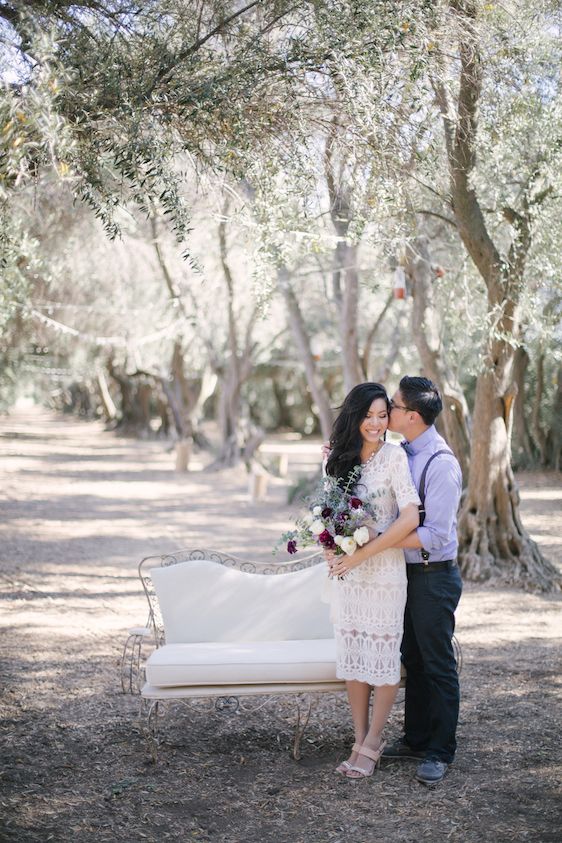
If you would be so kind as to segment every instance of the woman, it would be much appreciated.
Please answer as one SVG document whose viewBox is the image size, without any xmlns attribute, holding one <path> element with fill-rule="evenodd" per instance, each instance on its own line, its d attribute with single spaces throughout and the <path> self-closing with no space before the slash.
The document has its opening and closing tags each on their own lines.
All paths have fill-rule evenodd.
<svg viewBox="0 0 562 843">
<path fill-rule="evenodd" d="M 335 556 L 332 551 L 325 551 L 331 576 L 335 578 L 334 615 L 338 678 L 345 679 L 353 719 L 355 740 L 350 757 L 339 765 L 336 771 L 350 778 L 363 778 L 372 775 L 383 751 L 382 732 L 397 694 L 400 680 L 400 651 L 407 586 L 404 553 L 395 545 L 418 526 L 420 502 L 409 472 L 406 456 L 401 447 L 384 441 L 389 419 L 390 403 L 385 389 L 378 383 L 364 383 L 353 388 L 346 398 L 333 428 L 326 473 L 345 481 L 356 466 L 361 466 L 361 475 L 355 490 L 359 498 L 374 495 L 375 521 L 369 525 L 370 541 L 350 556 Z M 374 690 L 371 720 L 369 724 L 369 702 L 372 686 Z"/>
</svg>

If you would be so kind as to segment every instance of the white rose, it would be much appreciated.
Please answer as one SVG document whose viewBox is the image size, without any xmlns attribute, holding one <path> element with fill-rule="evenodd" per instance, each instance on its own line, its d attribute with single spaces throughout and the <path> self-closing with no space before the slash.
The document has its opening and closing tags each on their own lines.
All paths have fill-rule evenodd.
<svg viewBox="0 0 562 843">
<path fill-rule="evenodd" d="M 339 545 L 346 554 L 351 556 L 357 549 L 357 544 L 352 537 L 344 537 Z"/>
<path fill-rule="evenodd" d="M 321 520 L 317 519 L 312 522 L 309 528 L 312 534 L 317 536 L 321 534 L 325 530 L 325 526 Z"/>
<path fill-rule="evenodd" d="M 369 531 L 366 526 L 362 526 L 354 531 L 353 538 L 357 544 L 361 547 L 369 541 Z"/>
<path fill-rule="evenodd" d="M 336 535 L 334 538 L 334 542 L 337 546 L 341 546 L 342 543 L 344 539 L 344 537 L 340 535 Z"/>
<path fill-rule="evenodd" d="M 319 505 L 318 505 L 313 508 L 312 513 L 314 516 L 318 516 L 321 515 L 322 511 L 322 507 Z"/>
</svg>

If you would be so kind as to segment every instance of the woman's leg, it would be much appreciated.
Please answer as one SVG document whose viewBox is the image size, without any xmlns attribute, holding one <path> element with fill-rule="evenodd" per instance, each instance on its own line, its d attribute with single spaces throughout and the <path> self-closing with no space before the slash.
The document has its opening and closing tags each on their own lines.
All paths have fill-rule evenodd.
<svg viewBox="0 0 562 843">
<path fill-rule="evenodd" d="M 374 692 L 371 723 L 362 744 L 377 752 L 382 744 L 382 733 L 387 721 L 396 698 L 399 687 L 399 683 L 395 685 L 386 685 L 374 687 Z M 369 775 L 372 771 L 374 761 L 368 757 L 358 754 L 353 764 Z M 347 776 L 360 778 L 362 773 L 351 770 L 347 772 Z"/>
<path fill-rule="evenodd" d="M 353 680 L 346 681 L 346 687 L 353 720 L 355 743 L 359 745 L 363 744 L 369 729 L 369 703 L 371 690 L 371 686 L 365 683 Z M 353 751 L 347 761 L 349 765 L 355 764 L 358 757 L 358 753 Z M 347 772 L 343 763 L 337 769 L 341 772 Z"/>
<path fill-rule="evenodd" d="M 347 692 L 352 714 L 354 728 L 355 742 L 362 743 L 369 730 L 369 703 L 371 691 L 371 686 L 365 683 L 353 680 L 346 682 Z"/>
</svg>

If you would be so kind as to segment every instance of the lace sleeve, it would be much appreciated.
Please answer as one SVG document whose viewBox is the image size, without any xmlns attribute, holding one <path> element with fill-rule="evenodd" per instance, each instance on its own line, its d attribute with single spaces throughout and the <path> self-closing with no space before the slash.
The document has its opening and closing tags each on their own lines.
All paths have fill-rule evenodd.
<svg viewBox="0 0 562 843">
<path fill-rule="evenodd" d="M 406 455 L 401 447 L 397 446 L 394 449 L 391 478 L 392 486 L 397 503 L 400 510 L 404 508 L 407 504 L 414 503 L 418 506 L 421 502 L 411 476 Z"/>
</svg>

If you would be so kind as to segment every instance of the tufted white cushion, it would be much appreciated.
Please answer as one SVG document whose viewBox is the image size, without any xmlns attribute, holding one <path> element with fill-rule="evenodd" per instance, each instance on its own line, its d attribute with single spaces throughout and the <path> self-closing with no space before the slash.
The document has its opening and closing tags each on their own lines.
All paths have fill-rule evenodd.
<svg viewBox="0 0 562 843">
<path fill-rule="evenodd" d="M 270 641 L 235 643 L 215 643 L 169 644 L 154 651 L 146 663 L 146 681 L 152 686 L 167 687 L 195 685 L 218 685 L 259 684 L 263 683 L 336 682 L 335 641 L 331 639 Z"/>
<path fill-rule="evenodd" d="M 206 560 L 198 560 L 150 570 L 160 606 L 165 628 L 166 644 L 201 642 L 255 642 L 333 638 L 333 626 L 329 618 L 329 606 L 320 600 L 323 585 L 326 580 L 326 566 L 322 563 L 300 571 L 278 575 L 250 574 Z"/>
</svg>

